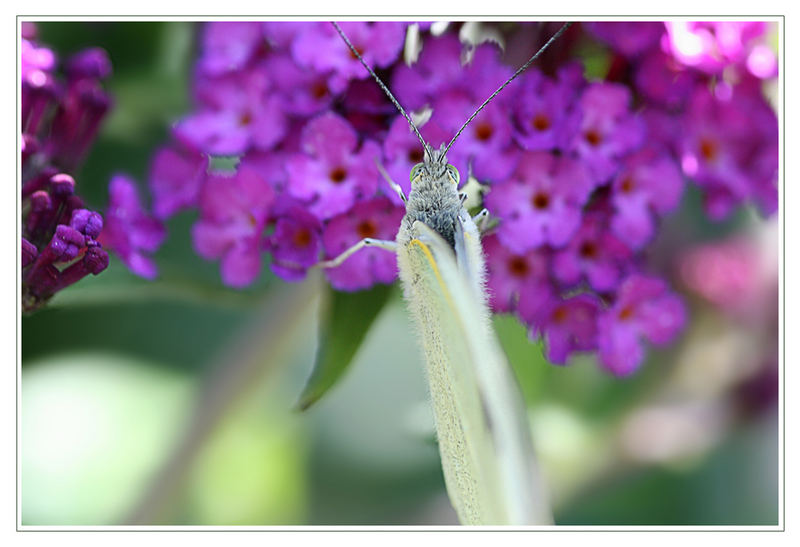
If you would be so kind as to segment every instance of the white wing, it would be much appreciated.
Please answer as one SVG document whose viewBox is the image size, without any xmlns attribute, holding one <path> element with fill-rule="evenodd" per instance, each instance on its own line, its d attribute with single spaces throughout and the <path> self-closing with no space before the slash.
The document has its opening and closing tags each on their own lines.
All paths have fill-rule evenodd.
<svg viewBox="0 0 800 547">
<path fill-rule="evenodd" d="M 476 228 L 463 220 L 456 234 L 456 254 L 436 232 L 418 221 L 413 225 L 406 244 L 398 247 L 398 262 L 406 296 L 418 326 L 426 358 L 440 450 L 448 493 L 461 521 L 466 524 L 551 524 L 552 520 L 533 454 L 525 407 L 509 366 L 491 328 L 482 287 L 484 272 L 482 254 Z"/>
</svg>

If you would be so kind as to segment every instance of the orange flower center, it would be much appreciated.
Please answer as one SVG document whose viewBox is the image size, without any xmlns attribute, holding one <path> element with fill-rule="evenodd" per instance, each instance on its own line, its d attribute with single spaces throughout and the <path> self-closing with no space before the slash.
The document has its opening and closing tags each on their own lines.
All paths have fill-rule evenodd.
<svg viewBox="0 0 800 547">
<path fill-rule="evenodd" d="M 551 125 L 550 119 L 543 114 L 537 114 L 532 121 L 532 126 L 538 131 L 543 131 L 549 129 Z"/>
<path fill-rule="evenodd" d="M 342 167 L 337 167 L 330 171 L 329 176 L 330 180 L 336 184 L 339 184 L 343 182 L 347 176 L 347 171 Z"/>
<path fill-rule="evenodd" d="M 308 246 L 311 242 L 311 233 L 308 229 L 304 228 L 299 230 L 298 230 L 293 234 L 292 241 L 295 247 L 304 247 Z"/>
<path fill-rule="evenodd" d="M 365 238 L 374 237 L 377 233 L 377 227 L 375 223 L 371 220 L 367 220 L 360 222 L 357 226 L 356 231 L 362 239 Z"/>
<path fill-rule="evenodd" d="M 535 208 L 540 210 L 545 209 L 549 206 L 550 199 L 548 195 L 544 193 L 538 193 L 533 196 L 532 203 Z"/>
<path fill-rule="evenodd" d="M 516 256 L 511 258 L 508 262 L 508 266 L 509 272 L 513 275 L 517 277 L 524 277 L 528 274 L 529 270 L 529 266 L 526 260 L 521 256 Z"/>
</svg>

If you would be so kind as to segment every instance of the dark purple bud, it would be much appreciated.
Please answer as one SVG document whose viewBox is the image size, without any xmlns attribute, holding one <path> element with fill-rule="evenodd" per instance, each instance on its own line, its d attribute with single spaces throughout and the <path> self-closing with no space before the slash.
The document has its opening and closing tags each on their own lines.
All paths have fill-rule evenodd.
<svg viewBox="0 0 800 547">
<path fill-rule="evenodd" d="M 46 241 L 51 219 L 53 218 L 52 209 L 52 201 L 50 196 L 46 191 L 40 190 L 30 195 L 30 210 L 25 221 L 25 225 L 27 229 L 27 235 L 35 240 L 42 241 Z"/>
<path fill-rule="evenodd" d="M 33 174 L 29 180 L 24 181 L 21 194 L 23 199 L 28 196 L 37 191 L 46 188 L 47 184 L 52 176 L 58 172 L 53 166 L 46 166 L 38 174 L 34 175 Z M 25 173 L 23 173 L 23 178 L 25 178 Z"/>
<path fill-rule="evenodd" d="M 61 89 L 56 80 L 49 74 L 41 70 L 33 70 L 23 78 L 21 89 L 21 118 L 23 131 L 28 133 L 35 134 L 39 131 L 40 122 L 50 107 L 57 102 L 61 93 Z"/>
<path fill-rule="evenodd" d="M 88 247 L 83 259 L 83 262 L 87 270 L 94 275 L 97 275 L 107 268 L 109 263 L 109 257 L 106 251 L 105 251 L 99 246 Z"/>
<path fill-rule="evenodd" d="M 76 230 L 84 234 L 90 238 L 96 239 L 102 230 L 103 224 L 102 216 L 96 212 L 81 208 L 82 209 L 75 209 L 72 213 L 70 222 L 70 226 Z"/>
<path fill-rule="evenodd" d="M 57 284 L 54 288 L 54 292 L 69 286 L 79 281 L 89 274 L 97 275 L 108 267 L 109 259 L 108 255 L 100 246 L 94 246 L 88 248 L 82 259 L 72 264 L 63 270 L 59 275 Z"/>
<path fill-rule="evenodd" d="M 65 70 L 67 75 L 70 80 L 85 78 L 103 79 L 111 74 L 112 67 L 107 52 L 101 48 L 89 48 L 78 53 L 71 57 L 67 62 Z"/>
<path fill-rule="evenodd" d="M 38 251 L 35 245 L 34 245 L 24 238 L 22 238 L 21 243 L 21 249 L 22 267 L 25 268 L 35 260 L 38 255 Z"/>
<path fill-rule="evenodd" d="M 50 178 L 50 184 L 51 190 L 54 196 L 62 200 L 71 195 L 74 194 L 75 184 L 74 178 L 65 173 L 58 173 Z"/>
<path fill-rule="evenodd" d="M 21 161 L 24 168 L 28 159 L 34 154 L 38 151 L 39 147 L 38 141 L 33 135 L 29 134 L 23 134 L 21 138 Z"/>
<path fill-rule="evenodd" d="M 52 202 L 50 196 L 45 190 L 40 190 L 35 192 L 30 196 L 31 210 L 33 212 L 39 213 L 48 210 L 52 207 Z"/>
<path fill-rule="evenodd" d="M 54 261 L 65 262 L 72 260 L 76 257 L 85 244 L 85 236 L 78 231 L 68 226 L 62 224 L 57 226 L 56 231 L 48 247 L 48 249 Z"/>
<path fill-rule="evenodd" d="M 97 84 L 94 80 L 85 79 L 74 82 L 70 85 L 68 95 L 62 103 L 52 122 L 50 140 L 54 148 L 53 153 L 61 167 L 68 171 L 76 167 L 83 158 L 91 145 L 98 130 L 100 123 L 112 105 L 109 97 Z"/>
</svg>

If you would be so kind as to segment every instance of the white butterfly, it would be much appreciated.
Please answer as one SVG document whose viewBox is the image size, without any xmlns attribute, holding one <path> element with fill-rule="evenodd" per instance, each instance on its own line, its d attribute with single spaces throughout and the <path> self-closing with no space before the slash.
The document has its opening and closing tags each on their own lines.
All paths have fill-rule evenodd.
<svg viewBox="0 0 800 547">
<path fill-rule="evenodd" d="M 405 296 L 417 328 L 425 355 L 439 447 L 448 494 L 461 522 L 465 524 L 552 524 L 552 517 L 533 449 L 525 405 L 511 369 L 492 329 L 485 293 L 485 266 L 478 225 L 483 225 L 488 212 L 482 211 L 473 220 L 463 205 L 466 196 L 458 191 L 459 175 L 455 167 L 447 163 L 446 153 L 463 130 L 485 105 L 518 75 L 570 25 L 565 25 L 524 65 L 476 110 L 448 144 L 435 151 L 424 141 L 410 118 L 385 86 L 364 61 L 337 24 L 333 23 L 353 54 L 360 60 L 408 121 L 425 148 L 424 161 L 411 170 L 412 189 L 407 199 L 398 185 L 384 175 L 406 205 L 406 211 L 395 241 L 365 239 L 332 260 L 320 265 L 334 268 L 363 247 L 376 247 L 395 252 Z"/>
</svg>

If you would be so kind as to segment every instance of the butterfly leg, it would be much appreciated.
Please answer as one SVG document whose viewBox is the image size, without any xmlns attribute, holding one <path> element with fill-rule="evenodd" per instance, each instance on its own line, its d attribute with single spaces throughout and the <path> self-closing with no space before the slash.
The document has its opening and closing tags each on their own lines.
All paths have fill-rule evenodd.
<svg viewBox="0 0 800 547">
<path fill-rule="evenodd" d="M 389 240 L 382 240 L 370 238 L 365 238 L 360 241 L 331 260 L 320 262 L 316 265 L 322 268 L 333 268 L 340 265 L 353 254 L 365 247 L 373 247 L 383 249 L 395 253 L 397 245 L 395 241 Z"/>
<path fill-rule="evenodd" d="M 489 211 L 485 208 L 484 208 L 472 218 L 481 233 L 484 233 L 488 227 L 489 219 Z"/>
<path fill-rule="evenodd" d="M 393 181 L 380 162 L 376 158 L 375 162 L 378 169 L 380 173 L 399 197 L 404 204 L 408 201 L 400 185 Z"/>
</svg>

